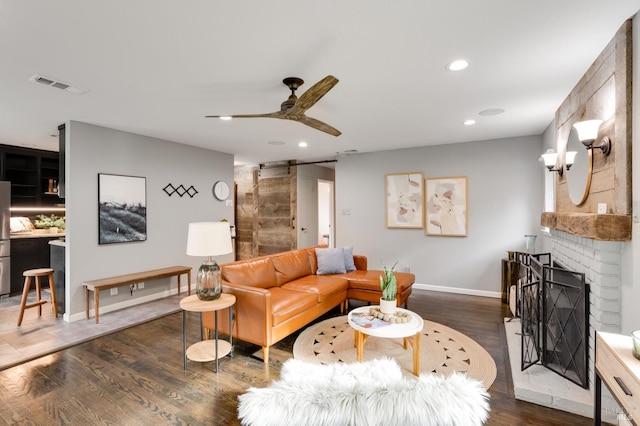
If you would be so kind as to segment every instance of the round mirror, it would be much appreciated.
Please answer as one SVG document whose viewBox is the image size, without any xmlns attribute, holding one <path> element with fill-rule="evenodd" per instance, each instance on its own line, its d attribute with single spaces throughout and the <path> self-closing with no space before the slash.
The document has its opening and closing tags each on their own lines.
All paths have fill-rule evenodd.
<svg viewBox="0 0 640 426">
<path fill-rule="evenodd" d="M 565 173 L 567 179 L 569 195 L 573 203 L 578 206 L 584 203 L 588 195 L 591 181 L 592 169 L 592 150 L 587 150 L 578 138 L 577 131 L 572 127 L 569 136 L 566 151 L 573 151 L 577 152 L 573 165 Z"/>
</svg>

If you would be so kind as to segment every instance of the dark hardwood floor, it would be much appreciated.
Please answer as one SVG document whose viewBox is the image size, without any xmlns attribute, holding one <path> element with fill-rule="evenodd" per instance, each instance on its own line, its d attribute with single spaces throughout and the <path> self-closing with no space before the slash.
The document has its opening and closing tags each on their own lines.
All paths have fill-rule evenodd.
<svg viewBox="0 0 640 426">
<path fill-rule="evenodd" d="M 251 355 L 261 348 L 235 340 L 235 357 L 221 359 L 219 375 L 213 372 L 214 364 L 189 362 L 187 372 L 183 370 L 181 313 L 176 313 L 69 348 L 56 353 L 0 372 L 0 423 L 44 425 L 166 425 L 239 425 L 236 415 L 237 397 L 250 386 L 262 387 L 278 377 L 281 364 L 290 357 L 295 334 L 271 348 L 271 362 L 266 368 L 262 361 Z M 425 318 L 454 328 L 479 342 L 495 359 L 498 370 L 497 379 L 489 390 L 491 397 L 491 415 L 487 425 L 592 425 L 590 419 L 516 400 L 513 396 L 503 319 L 507 315 L 506 306 L 496 299 L 415 290 L 409 300 L 409 308 Z M 198 316 L 188 313 L 188 345 L 199 340 Z"/>
</svg>

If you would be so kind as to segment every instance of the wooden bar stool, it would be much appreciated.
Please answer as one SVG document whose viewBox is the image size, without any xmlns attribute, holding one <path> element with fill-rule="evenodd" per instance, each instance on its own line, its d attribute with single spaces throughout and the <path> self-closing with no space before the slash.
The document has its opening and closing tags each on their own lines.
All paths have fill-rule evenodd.
<svg viewBox="0 0 640 426">
<path fill-rule="evenodd" d="M 48 276 L 49 285 L 51 296 L 51 301 L 54 317 L 57 317 L 57 309 L 56 298 L 53 274 L 53 269 L 49 268 L 42 268 L 23 271 L 23 275 L 25 278 L 23 293 L 21 301 L 20 312 L 17 325 L 21 327 L 25 309 L 37 307 L 39 316 L 42 316 L 42 305 L 49 301 L 41 299 L 41 288 L 39 278 L 42 277 Z M 29 304 L 26 303 L 30 289 L 31 281 L 35 276 L 36 292 L 36 302 Z"/>
</svg>

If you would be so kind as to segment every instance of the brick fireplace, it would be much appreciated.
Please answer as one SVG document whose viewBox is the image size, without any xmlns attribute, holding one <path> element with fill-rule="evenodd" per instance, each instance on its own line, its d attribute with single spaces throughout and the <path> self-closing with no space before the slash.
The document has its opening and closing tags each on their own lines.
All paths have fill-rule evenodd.
<svg viewBox="0 0 640 426">
<path fill-rule="evenodd" d="M 521 372 L 520 364 L 521 338 L 520 321 L 505 321 L 514 388 L 515 398 L 549 407 L 571 412 L 589 417 L 593 416 L 594 366 L 595 330 L 619 333 L 621 328 L 621 283 L 622 253 L 629 242 L 596 240 L 575 235 L 562 231 L 551 229 L 549 233 L 544 235 L 544 243 L 553 260 L 560 263 L 567 269 L 585 274 L 585 280 L 590 286 L 589 298 L 588 389 L 584 389 L 540 365 L 536 365 Z M 603 420 L 610 422 L 615 422 L 620 410 L 605 388 L 603 392 Z"/>
<path fill-rule="evenodd" d="M 568 269 L 585 273 L 586 282 L 590 285 L 589 332 L 589 382 L 593 384 L 594 372 L 593 367 L 595 340 L 595 330 L 619 333 L 621 326 L 621 270 L 623 245 L 630 243 L 615 241 L 602 241 L 585 238 L 555 230 L 551 230 L 551 256 Z"/>
</svg>

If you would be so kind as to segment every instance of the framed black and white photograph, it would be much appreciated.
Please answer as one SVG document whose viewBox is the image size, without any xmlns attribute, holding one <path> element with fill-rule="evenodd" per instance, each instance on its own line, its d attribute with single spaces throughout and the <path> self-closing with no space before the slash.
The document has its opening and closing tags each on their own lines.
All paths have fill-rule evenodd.
<svg viewBox="0 0 640 426">
<path fill-rule="evenodd" d="M 99 225 L 99 244 L 122 243 L 136 241 L 145 241 L 147 237 L 146 198 L 146 178 L 141 177 L 105 174 L 98 174 Z"/>
</svg>

